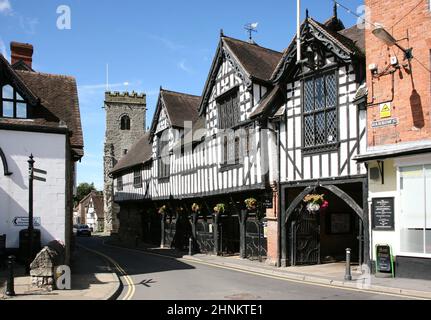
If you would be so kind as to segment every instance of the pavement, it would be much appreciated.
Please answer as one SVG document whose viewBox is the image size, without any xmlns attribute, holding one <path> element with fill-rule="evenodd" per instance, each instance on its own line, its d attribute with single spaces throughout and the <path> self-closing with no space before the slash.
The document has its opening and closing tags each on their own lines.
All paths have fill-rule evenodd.
<svg viewBox="0 0 431 320">
<path fill-rule="evenodd" d="M 25 275 L 24 267 L 17 265 L 15 268 L 15 297 L 6 297 L 4 294 L 6 288 L 7 270 L 4 269 L 0 270 L 0 300 L 110 300 L 115 299 L 120 293 L 122 289 L 122 285 L 117 275 L 113 270 L 109 262 L 103 257 L 88 251 L 78 246 L 74 253 L 73 259 L 71 267 L 72 273 L 72 290 L 66 290 L 62 291 L 56 290 L 50 292 L 32 289 L 31 286 L 31 278 Z"/>
<path fill-rule="evenodd" d="M 352 289 L 359 290 L 364 292 L 385 294 L 408 298 L 431 299 L 431 281 L 397 278 L 379 278 L 368 273 L 363 273 L 358 266 L 352 266 L 352 281 L 348 281 L 344 280 L 345 274 L 345 263 L 328 264 L 315 266 L 295 267 L 279 268 L 255 261 L 244 259 L 237 257 L 222 257 L 211 255 L 196 254 L 192 256 L 169 249 L 163 249 L 149 245 L 141 244 L 133 249 L 142 251 L 157 255 L 168 256 L 184 262 L 195 262 L 244 272 L 248 272 L 253 274 L 295 281 L 306 284 L 322 285 L 340 289 Z M 112 246 L 122 246 L 114 239 L 106 239 L 105 244 Z"/>
</svg>

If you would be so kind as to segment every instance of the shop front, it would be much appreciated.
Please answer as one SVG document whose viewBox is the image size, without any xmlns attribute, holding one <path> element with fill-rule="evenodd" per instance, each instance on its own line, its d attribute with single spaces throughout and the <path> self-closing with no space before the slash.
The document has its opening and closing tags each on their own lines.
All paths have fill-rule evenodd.
<svg viewBox="0 0 431 320">
<path fill-rule="evenodd" d="M 372 221 L 371 230 L 372 240 L 371 247 L 372 257 L 374 261 L 378 260 L 377 248 L 383 246 L 389 246 L 394 263 L 394 276 L 404 278 L 431 279 L 431 153 L 426 153 L 419 155 L 411 155 L 401 152 L 397 158 L 396 153 L 394 158 L 382 158 L 378 160 L 368 160 L 369 172 L 369 203 Z"/>
</svg>

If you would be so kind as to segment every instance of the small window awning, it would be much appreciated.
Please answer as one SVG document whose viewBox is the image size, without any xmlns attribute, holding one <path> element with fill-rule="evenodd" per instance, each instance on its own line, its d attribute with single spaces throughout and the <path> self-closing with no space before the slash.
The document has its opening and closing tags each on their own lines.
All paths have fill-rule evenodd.
<svg viewBox="0 0 431 320">
<path fill-rule="evenodd" d="M 431 141 L 420 141 L 416 142 L 411 142 L 377 147 L 368 149 L 367 152 L 357 156 L 353 159 L 361 163 L 378 160 L 382 160 L 406 156 L 418 155 L 420 154 L 431 153 Z"/>
</svg>

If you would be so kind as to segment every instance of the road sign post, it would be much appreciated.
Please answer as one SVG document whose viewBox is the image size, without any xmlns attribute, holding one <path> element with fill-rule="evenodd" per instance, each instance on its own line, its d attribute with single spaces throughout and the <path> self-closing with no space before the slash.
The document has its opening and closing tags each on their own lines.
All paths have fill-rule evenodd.
<svg viewBox="0 0 431 320">
<path fill-rule="evenodd" d="M 34 166 L 35 162 L 33 154 L 31 154 L 28 161 L 29 167 L 29 210 L 28 233 L 28 248 L 26 266 L 26 273 L 29 274 L 30 272 L 30 265 L 32 261 L 33 256 L 34 224 L 34 214 L 33 210 L 34 198 L 34 180 L 43 182 L 47 182 L 45 178 L 35 176 L 35 173 L 46 175 L 48 172 L 41 170 L 37 169 L 36 170 Z"/>
</svg>

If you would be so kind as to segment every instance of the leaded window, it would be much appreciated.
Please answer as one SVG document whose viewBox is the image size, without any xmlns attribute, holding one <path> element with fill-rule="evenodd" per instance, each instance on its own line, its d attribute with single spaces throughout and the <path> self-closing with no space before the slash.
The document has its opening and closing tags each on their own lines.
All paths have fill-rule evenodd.
<svg viewBox="0 0 431 320">
<path fill-rule="evenodd" d="M 237 126 L 241 122 L 240 117 L 240 110 L 238 93 L 238 89 L 237 87 L 227 92 L 217 99 L 218 111 L 218 129 L 228 129 Z"/>
<path fill-rule="evenodd" d="M 304 118 L 303 122 L 304 126 L 304 148 L 323 147 L 333 145 L 338 142 L 338 119 L 337 115 L 338 99 L 338 90 L 335 71 L 322 75 L 311 77 L 304 81 L 303 88 L 303 110 Z"/>
<path fill-rule="evenodd" d="M 8 85 L 4 85 L 2 88 L 0 102 L 1 100 L 0 109 L 0 116 L 5 118 L 9 118 L 24 119 L 28 118 L 28 106 L 26 102 L 22 97 L 12 86 Z"/>
<path fill-rule="evenodd" d="M 134 188 L 142 188 L 143 185 L 142 180 L 142 174 L 141 170 L 135 170 L 134 173 Z"/>
</svg>

